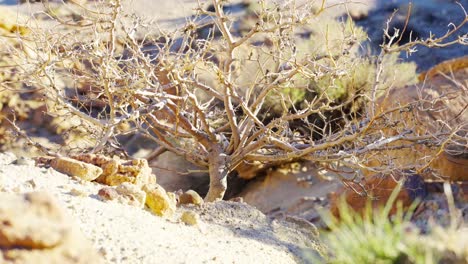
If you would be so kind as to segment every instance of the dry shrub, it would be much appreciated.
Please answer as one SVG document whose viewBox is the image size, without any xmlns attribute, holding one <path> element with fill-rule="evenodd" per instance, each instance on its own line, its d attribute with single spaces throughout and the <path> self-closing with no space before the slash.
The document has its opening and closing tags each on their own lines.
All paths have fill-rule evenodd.
<svg viewBox="0 0 468 264">
<path fill-rule="evenodd" d="M 200 6 L 195 17 L 184 26 L 173 32 L 150 30 L 156 28 L 147 21 L 125 13 L 119 0 L 85 6 L 69 21 L 56 12 L 51 18 L 57 25 L 53 28 L 33 28 L 31 48 L 36 53 L 28 57 L 21 48 L 15 49 L 28 66 L 21 69 L 22 78 L 32 86 L 44 91 L 50 113 L 65 119 L 76 118 L 77 122 L 69 129 L 81 128 L 94 146 L 88 151 L 93 153 L 122 148 L 118 135 L 143 134 L 159 146 L 152 155 L 170 151 L 199 166 L 208 168 L 210 176 L 210 188 L 205 200 L 211 201 L 222 198 L 227 187 L 227 175 L 241 168 L 259 165 L 263 167 L 305 159 L 312 160 L 332 169 L 344 165 L 359 170 L 366 166 L 369 156 L 395 144 L 406 149 L 404 142 L 421 143 L 413 134 L 401 131 L 395 135 L 382 134 L 383 129 L 390 125 L 386 112 L 377 111 L 377 98 L 391 88 L 413 80 L 414 66 L 397 63 L 393 53 L 411 49 L 417 44 L 444 45 L 445 37 L 408 43 L 400 47 L 394 45 L 399 35 L 390 36 L 378 57 L 361 57 L 360 43 L 366 35 L 350 21 L 336 22 L 327 17 L 324 4 L 308 3 L 300 6 L 259 2 L 249 22 L 240 26 L 233 15 L 225 13 L 223 1 L 213 0 L 211 10 Z M 386 163 L 384 168 L 373 169 L 381 171 L 402 169 L 395 163 Z M 441 143 L 440 138 L 427 138 L 436 145 Z M 392 112 L 405 111 L 405 106 L 400 106 Z"/>
</svg>

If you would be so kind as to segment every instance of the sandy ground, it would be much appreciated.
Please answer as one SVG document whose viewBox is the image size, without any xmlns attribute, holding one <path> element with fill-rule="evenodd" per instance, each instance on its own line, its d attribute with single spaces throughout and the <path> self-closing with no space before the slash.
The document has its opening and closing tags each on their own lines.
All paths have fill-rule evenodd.
<svg viewBox="0 0 468 264">
<path fill-rule="evenodd" d="M 317 236 L 313 227 L 301 222 L 272 221 L 254 208 L 241 203 L 226 202 L 207 205 L 202 208 L 179 208 L 178 212 L 170 219 L 164 219 L 156 216 L 145 210 L 115 202 L 104 202 L 98 199 L 97 194 L 102 185 L 79 181 L 50 169 L 39 168 L 20 161 L 18 165 L 12 163 L 17 159 L 13 155 L 0 153 L 0 191 L 20 193 L 35 190 L 45 190 L 55 195 L 72 216 L 85 234 L 110 263 L 286 263 L 307 262 L 317 246 Z M 128 0 L 125 7 L 129 13 L 135 12 L 139 15 L 157 20 L 160 26 L 166 28 L 175 28 L 190 18 L 197 4 L 196 0 Z M 194 210 L 201 216 L 201 223 L 196 226 L 188 226 L 178 221 L 182 210 Z M 42 8 L 40 4 L 18 6 L 8 6 L 25 14 L 37 12 Z M 13 4 L 14 0 L 0 0 L 0 5 Z M 272 201 L 277 207 L 284 201 Z M 369 8 L 373 1 L 364 1 Z M 268 212 L 272 208 L 261 208 Z M 206 0 L 200 2 L 207 4 Z"/>
<path fill-rule="evenodd" d="M 114 263 L 277 263 L 293 263 L 306 261 L 318 246 L 315 241 L 317 234 L 313 227 L 301 222 L 271 220 L 257 210 L 243 203 L 227 202 L 207 204 L 200 208 L 179 208 L 175 215 L 169 219 L 163 219 L 143 209 L 114 202 L 103 202 L 97 197 L 98 190 L 104 186 L 96 183 L 80 181 L 50 169 L 35 167 L 32 160 L 17 160 L 15 156 L 9 153 L 0 155 L 0 192 L 19 193 L 42 190 L 53 194 L 75 219 L 77 225 L 109 262 Z M 182 210 L 192 210 L 201 216 L 200 224 L 193 226 L 188 226 L 178 220 Z"/>
</svg>

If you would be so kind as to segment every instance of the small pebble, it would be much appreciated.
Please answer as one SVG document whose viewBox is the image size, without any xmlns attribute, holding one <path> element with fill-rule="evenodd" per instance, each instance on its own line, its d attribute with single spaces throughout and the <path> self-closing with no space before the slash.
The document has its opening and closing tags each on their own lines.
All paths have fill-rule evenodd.
<svg viewBox="0 0 468 264">
<path fill-rule="evenodd" d="M 191 226 L 198 225 L 200 221 L 199 215 L 197 213 L 190 211 L 184 211 L 181 216 L 180 220 L 186 224 Z"/>
<path fill-rule="evenodd" d="M 104 187 L 98 191 L 98 196 L 103 200 L 113 200 L 117 198 L 118 197 L 118 193 L 114 188 L 110 187 Z"/>
<path fill-rule="evenodd" d="M 75 196 L 79 196 L 84 197 L 88 196 L 88 193 L 85 191 L 80 189 L 74 188 L 73 188 L 70 190 L 70 194 L 71 194 Z"/>
<path fill-rule="evenodd" d="M 202 205 L 204 201 L 198 193 L 192 190 L 189 190 L 184 193 L 182 193 L 179 197 L 179 204 L 187 204 Z"/>
<path fill-rule="evenodd" d="M 25 181 L 27 182 L 25 183 L 30 185 L 32 189 L 35 189 L 37 186 L 36 181 L 35 183 L 34 179 L 29 179 L 31 180 Z"/>
</svg>

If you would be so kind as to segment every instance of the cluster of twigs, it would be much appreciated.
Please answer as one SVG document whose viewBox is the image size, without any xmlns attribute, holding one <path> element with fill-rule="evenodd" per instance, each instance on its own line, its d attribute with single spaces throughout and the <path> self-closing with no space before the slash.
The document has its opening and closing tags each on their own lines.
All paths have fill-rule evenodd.
<svg viewBox="0 0 468 264">
<path fill-rule="evenodd" d="M 252 26 L 244 33 L 235 28 L 235 17 L 224 12 L 225 1 L 212 0 L 211 12 L 200 3 L 197 17 L 177 31 L 151 34 L 144 31 L 153 26 L 143 20 L 125 15 L 120 0 L 115 0 L 90 7 L 82 6 L 81 21 L 76 23 L 52 16 L 64 30 L 38 29 L 28 36 L 29 49 L 36 51 L 33 56 L 23 56 L 26 65 L 23 69 L 30 85 L 43 89 L 46 99 L 55 102 L 48 107 L 51 112 L 78 117 L 98 140 L 91 152 L 99 152 L 107 145 L 120 145 L 116 136 L 127 134 L 143 134 L 158 144 L 159 148 L 153 152 L 153 157 L 168 150 L 195 164 L 209 169 L 210 185 L 206 200 L 222 199 L 227 187 L 227 175 L 236 170 L 260 164 L 275 164 L 305 159 L 316 161 L 333 170 L 344 165 L 355 170 L 387 171 L 401 168 L 390 162 L 374 168 L 369 166 L 369 157 L 379 157 L 378 153 L 389 148 L 413 148 L 415 144 L 439 146 L 443 140 L 450 137 L 445 131 L 438 135 L 421 135 L 410 125 L 390 135 L 381 132 L 402 124 L 388 118 L 393 113 L 400 113 L 422 106 L 420 101 L 383 110 L 378 107 L 382 58 L 385 54 L 409 50 L 420 44 L 444 47 L 446 38 L 455 34 L 466 20 L 442 37 L 432 37 L 426 40 L 415 40 L 399 47 L 391 44 L 399 39 L 399 32 L 390 38 L 376 62 L 376 76 L 372 91 L 359 91 L 338 103 L 326 91 L 313 91 L 300 80 L 317 81 L 326 76 L 335 80 L 348 73 L 336 64 L 336 56 L 326 46 L 323 53 L 298 55 L 296 45 L 297 31 L 301 26 L 318 21 L 325 8 L 324 2 L 316 6 L 312 2 L 299 7 L 289 2 L 282 5 L 260 1 Z M 306 90 L 314 96 L 296 103 L 284 89 Z M 341 40 L 342 56 L 357 42 L 352 30 Z M 364 100 L 366 105 L 357 113 L 350 114 L 348 109 L 356 100 Z M 281 110 L 266 116 L 271 100 Z M 325 116 L 331 112 L 340 114 L 334 119 Z M 201 28 L 209 30 L 205 37 L 200 37 Z M 319 117 L 323 122 L 321 126 L 313 121 Z M 60 84 L 59 79 L 68 80 L 68 85 Z M 466 35 L 457 41 L 466 43 Z M 202 77 L 208 73 L 210 80 Z"/>
</svg>

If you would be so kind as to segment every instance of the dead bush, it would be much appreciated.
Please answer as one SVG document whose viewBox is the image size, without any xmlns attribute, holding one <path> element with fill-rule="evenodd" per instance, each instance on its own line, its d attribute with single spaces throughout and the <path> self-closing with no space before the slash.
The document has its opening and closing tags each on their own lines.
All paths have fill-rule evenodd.
<svg viewBox="0 0 468 264">
<path fill-rule="evenodd" d="M 53 29 L 36 27 L 32 31 L 30 47 L 34 52 L 33 56 L 21 56 L 27 66 L 21 68 L 21 74 L 27 83 L 42 90 L 49 103 L 49 111 L 63 118 L 76 118 L 78 123 L 73 126 L 85 130 L 93 145 L 89 152 L 96 153 L 108 148 L 122 148 L 117 135 L 142 134 L 159 144 L 154 154 L 170 151 L 199 166 L 209 168 L 210 188 L 205 200 L 210 201 L 222 199 L 227 186 L 227 174 L 249 166 L 267 167 L 276 164 L 306 159 L 315 161 L 332 170 L 344 165 L 354 170 L 357 179 L 362 168 L 369 169 L 368 157 L 389 148 L 410 148 L 421 143 L 441 147 L 461 126 L 452 127 L 435 137 L 431 135 L 423 136 L 420 131 L 411 128 L 401 129 L 390 135 L 383 132 L 396 121 L 388 118 L 389 114 L 410 111 L 412 106 L 400 105 L 384 111 L 378 111 L 378 97 L 387 93 L 391 88 L 415 81 L 414 66 L 398 63 L 394 54 L 404 50 L 411 51 L 417 45 L 447 46 L 446 38 L 457 33 L 458 26 L 443 36 L 409 42 L 401 46 L 397 46 L 401 32 L 397 30 L 391 36 L 387 27 L 387 40 L 379 57 L 363 56 L 359 46 L 366 34 L 349 20 L 338 22 L 326 16 L 324 1 L 297 6 L 291 3 L 277 4 L 259 1 L 248 23 L 240 26 L 235 16 L 225 12 L 225 1 L 212 0 L 212 9 L 200 6 L 195 17 L 181 28 L 173 32 L 150 30 L 156 27 L 143 19 L 126 14 L 122 9 L 121 0 L 114 0 L 81 7 L 79 15 L 68 21 L 59 15 L 50 16 L 57 23 Z M 387 162 L 376 168 L 369 168 L 378 172 L 404 169 L 395 163 Z M 457 43 L 466 44 L 466 36 L 460 38 Z M 18 54 L 24 54 L 23 49 L 17 48 Z M 414 104 L 421 104 L 423 99 L 419 98 Z M 417 164 L 405 164 L 405 168 Z"/>
</svg>

